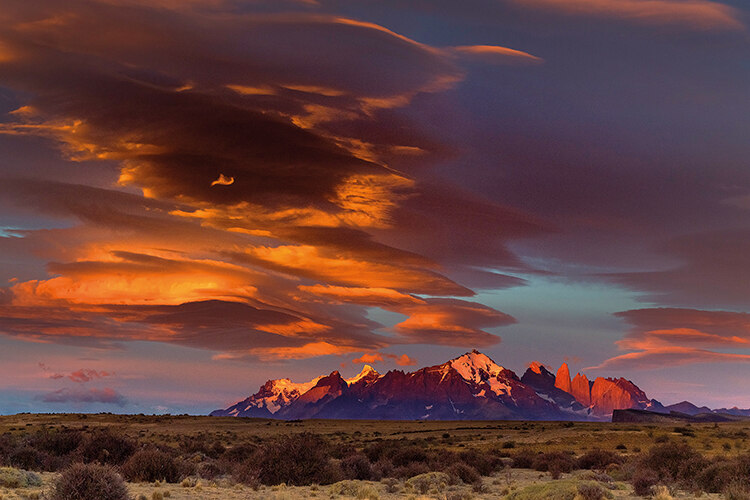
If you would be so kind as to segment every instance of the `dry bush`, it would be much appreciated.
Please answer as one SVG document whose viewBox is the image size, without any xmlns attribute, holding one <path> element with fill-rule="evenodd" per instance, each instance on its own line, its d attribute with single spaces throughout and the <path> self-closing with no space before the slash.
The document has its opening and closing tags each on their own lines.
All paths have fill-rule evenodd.
<svg viewBox="0 0 750 500">
<path fill-rule="evenodd" d="M 606 491 L 599 484 L 591 482 L 586 482 L 578 485 L 577 492 L 578 494 L 576 498 L 580 497 L 580 500 L 602 500 L 607 498 Z"/>
<path fill-rule="evenodd" d="M 34 472 L 8 467 L 0 467 L 0 487 L 9 488 L 25 488 L 31 486 L 42 486 L 42 480 L 40 476 Z"/>
<path fill-rule="evenodd" d="M 569 473 L 575 468 L 575 462 L 570 454 L 563 452 L 551 452 L 537 455 L 532 462 L 532 468 L 538 471 L 549 472 L 555 480 L 559 477 L 561 473 Z"/>
<path fill-rule="evenodd" d="M 55 484 L 49 500 L 129 500 L 129 494 L 123 479 L 112 467 L 95 464 L 86 464 L 76 463 L 61 473 Z"/>
<path fill-rule="evenodd" d="M 122 470 L 125 476 L 129 481 L 140 482 L 146 482 L 163 481 L 171 483 L 175 483 L 180 479 L 178 466 L 174 458 L 167 453 L 156 449 L 145 449 L 137 452 L 130 457 L 127 462 L 123 465 Z"/>
<path fill-rule="evenodd" d="M 441 472 L 429 472 L 414 476 L 406 481 L 406 486 L 421 494 L 424 494 L 434 490 L 439 492 L 445 490 L 445 489 L 450 481 L 448 474 Z"/>
<path fill-rule="evenodd" d="M 631 481 L 635 494 L 641 496 L 646 496 L 651 495 L 653 488 L 659 480 L 659 477 L 655 471 L 644 469 L 637 469 L 634 473 Z"/>
<path fill-rule="evenodd" d="M 577 469 L 592 469 L 603 470 L 612 464 L 621 464 L 625 461 L 622 456 L 614 452 L 598 449 L 589 451 L 577 459 L 576 463 Z"/>
<path fill-rule="evenodd" d="M 671 442 L 655 446 L 638 460 L 638 468 L 653 471 L 660 480 L 671 482 L 677 480 L 680 476 L 680 471 L 684 464 L 700 458 L 700 454 L 687 444 L 675 443 Z"/>
<path fill-rule="evenodd" d="M 512 455 L 512 466 L 515 468 L 522 468 L 529 469 L 533 468 L 533 464 L 535 460 L 539 454 L 528 450 L 524 450 Z"/>
<path fill-rule="evenodd" d="M 663 485 L 655 487 L 653 491 L 653 500 L 674 500 L 669 490 L 669 488 Z"/>
<path fill-rule="evenodd" d="M 329 491 L 333 495 L 340 495 L 361 500 L 379 500 L 379 495 L 376 489 L 372 485 L 359 483 L 351 480 L 345 480 L 332 484 Z"/>
<path fill-rule="evenodd" d="M 122 434 L 120 434 L 108 429 L 103 429 L 92 432 L 84 437 L 76 453 L 79 457 L 81 461 L 86 463 L 99 462 L 103 464 L 120 465 L 124 463 L 132 456 L 136 449 L 136 442 Z"/>
<path fill-rule="evenodd" d="M 372 466 L 367 456 L 362 453 L 354 453 L 342 459 L 340 465 L 343 474 L 346 479 L 367 480 L 378 479 L 374 476 Z"/>
<path fill-rule="evenodd" d="M 299 486 L 313 484 L 329 484 L 341 479 L 341 472 L 332 462 L 328 452 L 329 448 L 328 443 L 323 437 L 310 433 L 286 435 L 270 440 L 263 445 L 245 462 L 244 467 L 255 467 L 258 471 L 259 480 L 262 484 L 273 485 L 284 483 Z"/>
<path fill-rule="evenodd" d="M 399 467 L 394 468 L 393 472 L 393 476 L 399 478 L 406 479 L 426 473 L 431 472 L 427 464 L 422 462 L 412 462 L 407 465 Z"/>
<path fill-rule="evenodd" d="M 481 474 L 473 467 L 462 462 L 457 462 L 444 471 L 452 478 L 458 479 L 467 484 L 472 484 L 481 480 Z"/>
<path fill-rule="evenodd" d="M 750 500 L 750 489 L 746 482 L 738 481 L 734 481 L 724 488 L 723 495 L 726 500 Z"/>
</svg>

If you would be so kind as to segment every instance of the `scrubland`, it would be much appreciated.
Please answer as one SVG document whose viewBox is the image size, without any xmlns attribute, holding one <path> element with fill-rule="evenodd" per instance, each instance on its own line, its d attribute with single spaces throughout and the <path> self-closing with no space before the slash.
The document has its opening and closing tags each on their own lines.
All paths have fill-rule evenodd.
<svg viewBox="0 0 750 500">
<path fill-rule="evenodd" d="M 360 499 L 434 499 L 583 500 L 653 498 L 685 498 L 750 500 L 750 422 L 688 425 L 486 421 L 414 422 L 365 421 L 280 421 L 182 416 L 64 415 L 19 415 L 0 418 L 0 500 L 17 499 L 82 500 L 245 499 L 351 498 Z"/>
</svg>

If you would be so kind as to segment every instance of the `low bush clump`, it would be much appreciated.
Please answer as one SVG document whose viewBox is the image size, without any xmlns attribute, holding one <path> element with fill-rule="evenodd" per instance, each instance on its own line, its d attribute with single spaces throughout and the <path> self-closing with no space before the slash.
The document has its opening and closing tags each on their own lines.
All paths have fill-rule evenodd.
<svg viewBox="0 0 750 500">
<path fill-rule="evenodd" d="M 412 489 L 420 494 L 424 494 L 433 491 L 439 492 L 445 490 L 450 480 L 448 474 L 441 472 L 427 472 L 410 478 L 406 482 L 406 487 Z"/>
<path fill-rule="evenodd" d="M 34 472 L 8 467 L 0 467 L 0 486 L 7 488 L 23 488 L 28 487 L 41 486 L 42 480 L 40 476 Z"/>
<path fill-rule="evenodd" d="M 576 462 L 577 469 L 588 469 L 605 470 L 610 464 L 621 464 L 625 461 L 622 456 L 614 452 L 600 449 L 594 449 L 579 457 Z"/>
<path fill-rule="evenodd" d="M 259 482 L 266 485 L 276 485 L 282 483 L 298 486 L 313 484 L 329 484 L 341 479 L 341 471 L 334 466 L 328 454 L 329 445 L 327 441 L 319 435 L 308 433 L 286 435 L 270 440 L 259 448 L 242 466 L 246 470 L 256 469 Z"/>
<path fill-rule="evenodd" d="M 330 493 L 333 495 L 338 495 L 355 498 L 358 500 L 379 500 L 379 495 L 377 490 L 372 485 L 364 484 L 349 480 L 345 480 L 333 484 L 330 488 Z"/>
<path fill-rule="evenodd" d="M 473 467 L 462 462 L 458 462 L 444 470 L 451 478 L 455 478 L 467 484 L 473 484 L 481 480 L 481 474 Z"/>
<path fill-rule="evenodd" d="M 538 471 L 549 472 L 553 478 L 558 479 L 561 473 L 569 473 L 575 468 L 575 462 L 571 455 L 563 452 L 551 452 L 537 455 L 532 462 L 532 468 Z"/>
<path fill-rule="evenodd" d="M 107 429 L 103 429 L 94 432 L 85 436 L 76 452 L 79 456 L 81 461 L 85 463 L 99 462 L 103 464 L 118 465 L 124 464 L 136 451 L 136 443 L 131 439 L 123 435 Z"/>
<path fill-rule="evenodd" d="M 641 496 L 647 496 L 652 494 L 653 488 L 659 480 L 658 475 L 653 471 L 645 469 L 639 469 L 634 472 L 631 481 L 635 494 Z"/>
<path fill-rule="evenodd" d="M 577 498 L 594 499 L 598 500 L 603 499 L 611 499 L 615 497 L 610 492 L 594 482 L 583 482 L 565 479 L 567 480 L 561 480 L 551 481 L 547 483 L 533 485 L 520 489 L 509 494 L 506 498 L 508 500 L 537 500 L 541 499 L 550 500 L 574 500 Z M 583 497 L 581 490 L 585 491 L 591 497 Z"/>
<path fill-rule="evenodd" d="M 167 453 L 156 449 L 145 449 L 137 452 L 131 456 L 121 469 L 128 480 L 136 482 L 146 482 L 163 481 L 171 483 L 177 482 L 180 478 L 177 464 L 174 458 Z"/>
<path fill-rule="evenodd" d="M 374 477 L 372 465 L 366 455 L 360 453 L 356 453 L 343 458 L 340 464 L 344 477 L 348 479 L 364 480 L 380 479 Z"/>
<path fill-rule="evenodd" d="M 64 470 L 55 483 L 50 499 L 55 500 L 128 500 L 130 495 L 122 478 L 112 467 L 95 464 L 85 464 L 77 463 Z"/>
</svg>

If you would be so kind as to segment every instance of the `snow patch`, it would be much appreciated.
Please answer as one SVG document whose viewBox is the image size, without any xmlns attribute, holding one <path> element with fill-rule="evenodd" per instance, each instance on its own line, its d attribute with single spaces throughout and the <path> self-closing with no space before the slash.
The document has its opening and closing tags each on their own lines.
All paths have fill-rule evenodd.
<svg viewBox="0 0 750 500">
<path fill-rule="evenodd" d="M 478 384 L 483 383 L 487 383 L 493 392 L 497 395 L 505 394 L 510 395 L 511 391 L 511 387 L 506 383 L 500 380 L 500 375 L 506 371 L 502 366 L 498 365 L 487 356 L 475 350 L 451 361 L 450 366 L 458 372 L 464 380 Z"/>
<path fill-rule="evenodd" d="M 373 367 L 369 365 L 365 365 L 360 373 L 354 377 L 345 380 L 348 385 L 351 385 L 359 381 L 367 376 L 371 374 L 379 374 Z"/>
</svg>

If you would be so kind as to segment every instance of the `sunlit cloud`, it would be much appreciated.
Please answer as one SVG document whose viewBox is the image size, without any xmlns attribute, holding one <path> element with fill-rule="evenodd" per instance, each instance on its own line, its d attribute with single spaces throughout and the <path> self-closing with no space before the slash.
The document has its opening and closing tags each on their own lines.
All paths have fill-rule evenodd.
<svg viewBox="0 0 750 500">
<path fill-rule="evenodd" d="M 469 46 L 461 46 L 451 47 L 446 50 L 460 56 L 465 57 L 492 64 L 540 64 L 544 62 L 542 58 L 533 55 L 526 52 L 499 46 L 485 45 L 473 45 Z"/>
<path fill-rule="evenodd" d="M 632 325 L 631 331 L 617 343 L 621 350 L 634 351 L 608 359 L 595 368 L 627 368 L 645 369 L 701 363 L 744 362 L 750 361 L 750 319 L 750 315 L 736 312 L 670 308 L 657 308 L 625 311 L 616 314 Z"/>
<path fill-rule="evenodd" d="M 736 9 L 726 4 L 704 0 L 522 0 L 509 0 L 525 8 L 532 8 L 572 15 L 619 19 L 635 23 L 649 25 L 673 26 L 696 30 L 740 30 L 745 28 Z"/>
</svg>

